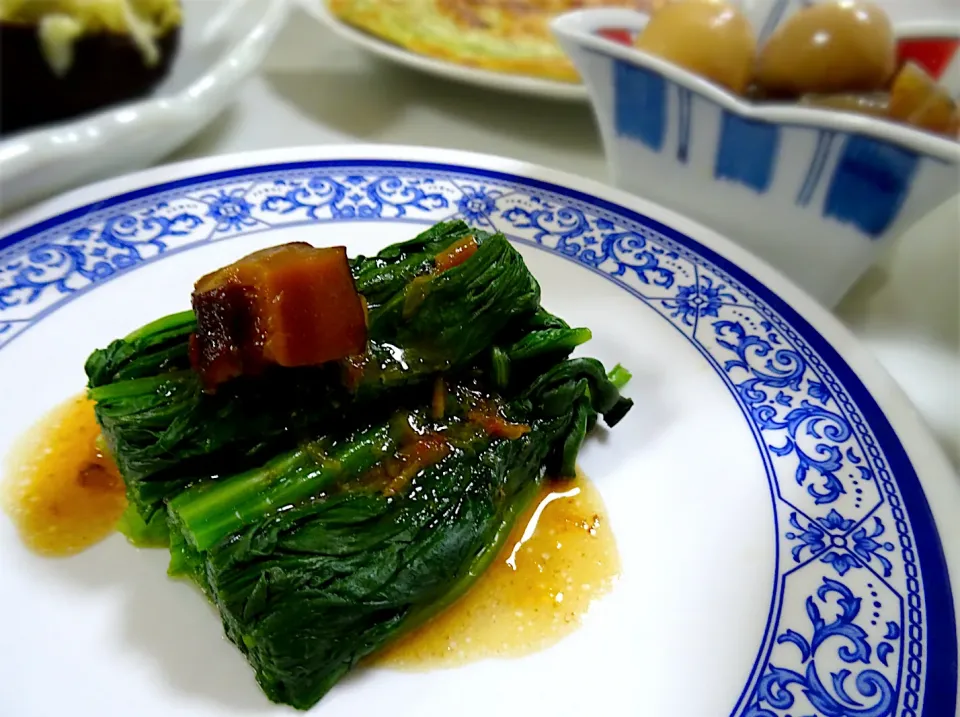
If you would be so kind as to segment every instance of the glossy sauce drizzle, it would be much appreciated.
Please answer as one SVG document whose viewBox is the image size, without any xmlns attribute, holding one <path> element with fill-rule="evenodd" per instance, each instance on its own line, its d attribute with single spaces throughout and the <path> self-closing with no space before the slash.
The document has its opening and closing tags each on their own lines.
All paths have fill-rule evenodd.
<svg viewBox="0 0 960 717">
<path fill-rule="evenodd" d="M 619 557 L 601 497 L 587 478 L 581 475 L 572 481 L 549 481 L 514 528 L 501 553 L 468 593 L 438 616 L 373 657 L 369 664 L 408 671 L 453 666 L 487 658 L 519 657 L 551 646 L 576 629 L 593 602 L 611 589 L 619 573 Z M 91 401 L 82 396 L 63 403 L 29 431 L 9 459 L 2 500 L 27 546 L 42 555 L 63 556 L 78 553 L 112 533 L 126 505 L 123 482 L 112 460 L 97 448 L 98 429 Z"/>
<path fill-rule="evenodd" d="M 531 509 L 519 519 L 502 552 L 472 588 L 447 610 L 372 658 L 371 665 L 407 670 L 449 667 L 487 658 L 518 657 L 545 649 L 575 630 L 593 602 L 611 589 L 619 573 L 619 557 L 600 494 L 584 476 L 571 481 L 547 483 Z"/>
<path fill-rule="evenodd" d="M 3 503 L 27 546 L 38 553 L 53 556 L 72 556 L 112 533 L 126 505 L 123 482 L 112 460 L 98 449 L 97 440 L 100 432 L 94 416 L 93 403 L 83 395 L 71 399 L 55 409 L 31 429 L 20 442 L 9 458 L 3 488 Z"/>
</svg>

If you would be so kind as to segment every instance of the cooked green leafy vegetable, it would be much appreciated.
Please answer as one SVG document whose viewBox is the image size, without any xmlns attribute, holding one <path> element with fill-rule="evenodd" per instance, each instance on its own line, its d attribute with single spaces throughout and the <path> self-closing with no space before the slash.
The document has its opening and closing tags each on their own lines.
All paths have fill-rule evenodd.
<svg viewBox="0 0 960 717">
<path fill-rule="evenodd" d="M 382 394 L 429 380 L 438 372 L 461 368 L 490 346 L 490 339 L 517 318 L 533 313 L 539 304 L 539 286 L 505 237 L 485 237 L 472 260 L 441 274 L 417 277 L 414 291 L 422 297 L 416 310 L 403 317 L 403 306 L 415 281 L 402 284 L 387 298 L 387 279 L 376 286 L 383 303 L 370 309 L 370 358 L 357 368 L 350 387 L 339 381 L 340 366 L 278 371 L 254 380 L 239 380 L 213 396 L 204 395 L 199 377 L 189 367 L 187 344 L 194 327 L 190 311 L 158 320 L 93 354 L 86 363 L 91 396 L 109 446 L 126 481 L 129 496 L 146 522 L 166 499 L 200 476 L 215 474 L 324 430 L 325 423 L 339 422 L 343 413 L 379 399 Z M 382 274 L 394 275 L 417 258 L 419 266 L 431 263 L 434 254 L 398 255 L 391 251 L 387 258 L 360 262 L 365 279 L 358 286 L 373 285 Z"/>
<path fill-rule="evenodd" d="M 613 427 L 633 405 L 618 392 L 630 375 L 619 366 L 609 375 L 596 359 L 570 358 L 573 349 L 590 339 L 589 329 L 573 328 L 541 307 L 539 285 L 503 235 L 478 232 L 459 221 L 437 225 L 414 239 L 350 261 L 350 271 L 368 309 L 369 347 L 364 355 L 315 367 L 273 368 L 260 375 L 232 379 L 212 393 L 205 392 L 190 362 L 190 335 L 197 329 L 192 311 L 159 319 L 90 356 L 85 367 L 103 434 L 125 480 L 131 504 L 120 526 L 133 541 L 170 544 L 172 574 L 192 578 L 220 612 L 227 636 L 245 653 L 267 697 L 306 710 L 363 658 L 437 613 L 468 589 L 494 557 L 513 524 L 547 476 L 572 477 L 581 443 L 600 417 Z"/>
</svg>

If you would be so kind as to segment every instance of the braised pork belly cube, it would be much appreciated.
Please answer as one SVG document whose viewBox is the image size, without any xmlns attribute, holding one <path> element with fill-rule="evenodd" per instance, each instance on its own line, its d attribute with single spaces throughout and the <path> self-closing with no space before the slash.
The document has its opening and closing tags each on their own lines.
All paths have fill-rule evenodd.
<svg viewBox="0 0 960 717">
<path fill-rule="evenodd" d="M 367 332 L 363 301 L 355 287 L 344 247 L 316 248 L 306 243 L 296 242 L 258 251 L 201 278 L 195 285 L 192 300 L 198 328 L 191 338 L 191 362 L 209 392 L 222 383 L 238 376 L 260 374 L 267 366 L 298 367 L 318 365 L 365 352 Z"/>
</svg>

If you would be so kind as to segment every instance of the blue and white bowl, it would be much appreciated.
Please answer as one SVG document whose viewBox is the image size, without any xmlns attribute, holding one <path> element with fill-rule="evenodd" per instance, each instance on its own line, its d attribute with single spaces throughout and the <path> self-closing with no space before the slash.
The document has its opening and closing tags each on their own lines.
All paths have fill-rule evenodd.
<svg viewBox="0 0 960 717">
<path fill-rule="evenodd" d="M 576 66 L 590 94 L 615 185 L 693 218 L 723 233 L 783 271 L 824 304 L 832 307 L 877 257 L 884 246 L 924 216 L 960 191 L 960 142 L 866 116 L 780 104 L 753 105 L 690 72 L 610 38 L 610 30 L 632 37 L 646 26 L 648 14 L 621 10 L 587 10 L 564 15 L 554 21 L 553 30 Z M 958 29 L 942 24 L 941 35 L 960 38 Z"/>
</svg>

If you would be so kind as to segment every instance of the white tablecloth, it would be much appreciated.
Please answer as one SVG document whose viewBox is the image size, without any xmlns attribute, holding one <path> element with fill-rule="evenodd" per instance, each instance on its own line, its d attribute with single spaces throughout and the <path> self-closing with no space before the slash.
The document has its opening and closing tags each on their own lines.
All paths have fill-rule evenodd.
<svg viewBox="0 0 960 717">
<path fill-rule="evenodd" d="M 262 74 L 250 81 L 233 107 L 176 155 L 175 159 L 282 146 L 360 141 L 438 146 L 505 155 L 606 181 L 607 177 L 600 141 L 587 104 L 564 104 L 493 93 L 436 79 L 378 61 L 342 41 L 297 9 L 275 44 Z M 868 345 L 918 407 L 954 463 L 960 467 L 960 197 L 941 206 L 901 240 L 853 289 L 836 311 L 841 319 Z"/>
</svg>

